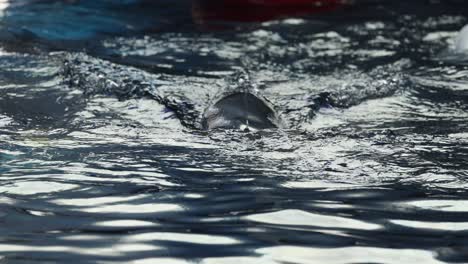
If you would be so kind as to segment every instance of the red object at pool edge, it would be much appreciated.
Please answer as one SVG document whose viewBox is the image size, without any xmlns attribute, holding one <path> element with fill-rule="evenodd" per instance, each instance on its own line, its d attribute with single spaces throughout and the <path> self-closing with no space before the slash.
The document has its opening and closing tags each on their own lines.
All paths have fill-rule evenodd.
<svg viewBox="0 0 468 264">
<path fill-rule="evenodd" d="M 221 4 L 226 5 L 231 5 L 242 6 L 251 5 L 274 6 L 286 6 L 309 5 L 324 5 L 332 3 L 343 3 L 343 0 L 207 0 L 203 2 L 210 2 L 215 1 Z"/>
<path fill-rule="evenodd" d="M 205 24 L 209 22 L 218 21 L 249 22 L 259 22 L 271 20 L 283 17 L 303 16 L 309 14 L 320 13 L 333 10 L 347 3 L 350 0 L 194 0 L 192 13 L 195 21 L 199 24 Z"/>
</svg>

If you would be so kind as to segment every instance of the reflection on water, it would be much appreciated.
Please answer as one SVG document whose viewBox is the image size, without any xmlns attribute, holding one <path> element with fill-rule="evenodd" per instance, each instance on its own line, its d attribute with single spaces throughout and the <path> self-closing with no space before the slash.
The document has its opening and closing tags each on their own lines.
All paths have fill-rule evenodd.
<svg viewBox="0 0 468 264">
<path fill-rule="evenodd" d="M 466 22 L 466 6 L 456 1 L 428 4 L 421 0 L 399 5 L 385 2 L 352 5 L 353 13 L 337 10 L 306 17 L 282 19 L 254 24 L 239 24 L 237 30 L 194 31 L 190 3 L 181 1 L 173 5 L 162 1 L 152 4 L 145 1 L 2 1 L 13 6 L 3 9 L 0 28 L 0 178 L 0 263 L 397 263 L 463 263 L 467 261 L 468 200 L 467 183 L 468 140 L 468 69 L 464 55 L 453 52 L 457 33 Z M 237 92 L 250 92 L 271 105 L 285 123 L 284 128 L 253 131 L 224 130 L 204 131 L 201 124 L 204 111 L 221 98 Z M 184 20 L 185 25 L 154 33 L 154 26 L 121 31 L 107 31 L 102 28 L 114 28 L 115 18 L 129 25 L 144 25 L 145 18 L 172 26 Z M 77 10 L 95 10 L 85 20 L 78 20 Z M 38 24 L 40 15 L 55 9 L 59 12 Z M 75 30 L 83 22 L 83 32 Z M 166 14 L 179 14 L 172 19 Z"/>
</svg>

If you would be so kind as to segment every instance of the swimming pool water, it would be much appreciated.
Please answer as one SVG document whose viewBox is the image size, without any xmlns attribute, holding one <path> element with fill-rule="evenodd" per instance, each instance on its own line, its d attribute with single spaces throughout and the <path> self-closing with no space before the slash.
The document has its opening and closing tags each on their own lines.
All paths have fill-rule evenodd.
<svg viewBox="0 0 468 264">
<path fill-rule="evenodd" d="M 271 20 L 248 22 L 237 12 L 225 21 L 206 16 L 189 1 L 0 1 L 0 196 L 0 263 L 386 263 L 464 263 L 468 261 L 468 62 L 468 54 L 455 51 L 457 32 L 468 23 L 468 6 L 462 1 L 357 1 L 307 14 L 281 13 Z M 284 123 L 283 128 L 252 131 L 202 129 L 203 112 L 221 98 L 235 92 L 249 92 L 268 102 Z"/>
</svg>

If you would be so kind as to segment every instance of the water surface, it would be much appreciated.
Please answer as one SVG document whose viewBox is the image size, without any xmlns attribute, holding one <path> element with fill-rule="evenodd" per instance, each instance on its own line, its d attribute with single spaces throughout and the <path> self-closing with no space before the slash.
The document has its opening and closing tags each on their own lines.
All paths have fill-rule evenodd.
<svg viewBox="0 0 468 264">
<path fill-rule="evenodd" d="M 461 1 L 360 1 L 303 15 L 248 23 L 240 19 L 200 21 L 190 1 L 0 1 L 0 223 L 0 263 L 412 263 L 468 263 L 468 56 L 452 51 L 457 33 L 467 22 L 468 6 Z M 249 92 L 271 104 L 284 123 L 281 128 L 254 131 L 202 129 L 203 112 L 220 98 L 236 92 Z"/>
</svg>

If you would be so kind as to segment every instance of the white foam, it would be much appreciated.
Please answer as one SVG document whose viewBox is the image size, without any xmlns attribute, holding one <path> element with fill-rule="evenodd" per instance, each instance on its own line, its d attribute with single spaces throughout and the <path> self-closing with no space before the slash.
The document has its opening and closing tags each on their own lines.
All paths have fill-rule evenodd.
<svg viewBox="0 0 468 264">
<path fill-rule="evenodd" d="M 468 25 L 464 26 L 466 27 L 463 27 L 458 36 L 456 40 L 456 44 L 455 45 L 456 51 L 462 52 L 460 51 L 467 52 L 468 52 Z"/>
<path fill-rule="evenodd" d="M 0 0 L 0 17 L 3 17 L 4 13 L 4 12 L 10 5 L 11 4 L 10 1 L 6 0 Z M 1 49 L 0 52 L 1 54 Z"/>
</svg>

